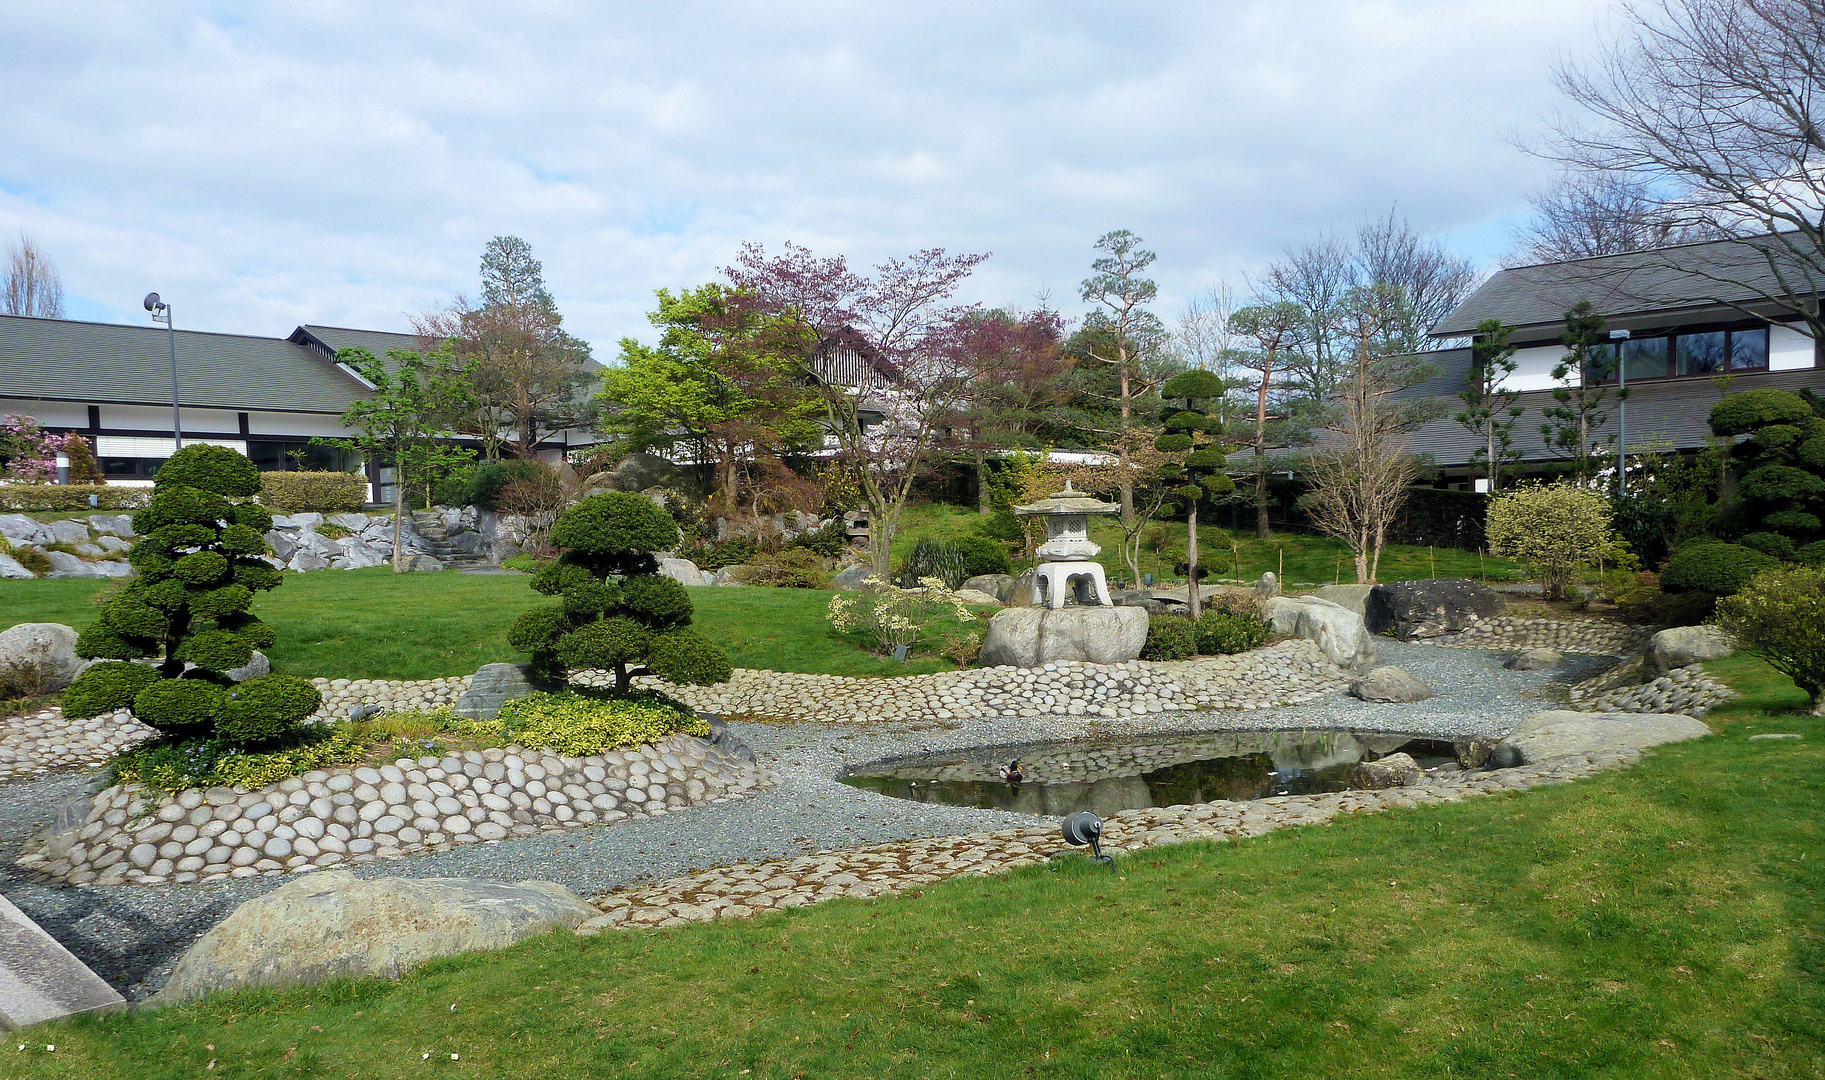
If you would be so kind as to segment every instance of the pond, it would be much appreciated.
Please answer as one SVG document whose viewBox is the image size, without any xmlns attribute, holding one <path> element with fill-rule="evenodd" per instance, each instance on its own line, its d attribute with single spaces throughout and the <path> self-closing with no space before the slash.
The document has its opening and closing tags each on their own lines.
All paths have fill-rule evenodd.
<svg viewBox="0 0 1825 1080">
<path fill-rule="evenodd" d="M 917 754 L 853 766 L 836 778 L 848 786 L 913 801 L 1050 816 L 1088 810 L 1104 816 L 1126 809 L 1345 791 L 1353 787 L 1358 764 L 1403 751 L 1424 767 L 1457 767 L 1451 744 L 1410 735 L 1332 729 L 1166 735 L 1154 737 L 1024 743 Z"/>
</svg>

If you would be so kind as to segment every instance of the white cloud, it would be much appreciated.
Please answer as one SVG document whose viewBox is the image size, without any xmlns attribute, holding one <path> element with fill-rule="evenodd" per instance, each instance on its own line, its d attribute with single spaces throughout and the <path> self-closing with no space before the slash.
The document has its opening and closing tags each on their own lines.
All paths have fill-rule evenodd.
<svg viewBox="0 0 1825 1080">
<path fill-rule="evenodd" d="M 177 304 L 181 325 L 279 335 L 303 320 L 402 329 L 409 314 L 475 288 L 475 263 L 490 236 L 513 232 L 531 241 L 571 327 L 609 357 L 619 336 L 644 333 L 651 289 L 707 281 L 744 240 L 798 242 L 863 263 L 929 246 L 996 252 L 973 286 L 984 301 L 1027 303 L 1042 286 L 1070 313 L 1096 235 L 1125 226 L 1160 252 L 1161 314 L 1218 276 L 1240 277 L 1287 244 L 1398 206 L 1420 226 L 1463 238 L 1466 253 L 1490 257 L 1496 222 L 1519 211 L 1547 171 L 1506 144 L 1553 105 L 1548 62 L 1587 40 L 1603 1 L 1107 4 L 494 4 L 453 0 L 443 4 L 247 3 L 11 5 L 0 11 L 0 86 L 10 104 L 0 125 L 0 232 L 29 229 L 58 261 L 77 313 L 138 321 L 138 296 L 155 287 Z"/>
</svg>

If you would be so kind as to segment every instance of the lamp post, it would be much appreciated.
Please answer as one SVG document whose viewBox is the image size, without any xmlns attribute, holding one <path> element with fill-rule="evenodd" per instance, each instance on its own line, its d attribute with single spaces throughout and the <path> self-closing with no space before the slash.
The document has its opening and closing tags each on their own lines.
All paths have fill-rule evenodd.
<svg viewBox="0 0 1825 1080">
<path fill-rule="evenodd" d="M 1629 329 L 1611 330 L 1609 336 L 1616 345 L 1617 370 L 1619 379 L 1618 402 L 1618 495 L 1626 495 L 1626 364 L 1624 358 L 1625 344 L 1631 336 Z"/>
<path fill-rule="evenodd" d="M 161 300 L 158 292 L 151 292 L 144 298 L 143 307 L 151 313 L 154 321 L 164 323 L 167 328 L 168 346 L 173 394 L 173 423 L 175 448 L 181 450 L 183 446 L 181 423 L 177 361 L 175 351 L 175 340 L 171 306 Z"/>
</svg>

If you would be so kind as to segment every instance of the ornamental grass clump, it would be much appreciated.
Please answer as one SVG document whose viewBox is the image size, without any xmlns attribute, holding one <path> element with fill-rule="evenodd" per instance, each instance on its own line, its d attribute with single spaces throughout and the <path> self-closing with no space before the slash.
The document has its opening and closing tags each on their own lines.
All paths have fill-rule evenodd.
<svg viewBox="0 0 1825 1080">
<path fill-rule="evenodd" d="M 654 552 L 676 549 L 681 534 L 669 513 L 641 496 L 621 491 L 586 497 L 560 515 L 549 532 L 550 543 L 564 551 L 559 560 L 536 573 L 530 586 L 537 592 L 557 598 L 558 603 L 527 610 L 513 625 L 507 637 L 513 648 L 530 653 L 536 677 L 562 685 L 574 671 L 599 670 L 614 675 L 613 695 L 627 697 L 633 677 L 650 674 L 677 684 L 707 685 L 727 681 L 733 673 L 725 650 L 691 630 L 693 606 L 683 584 L 658 574 Z"/>
<path fill-rule="evenodd" d="M 113 661 L 91 667 L 65 691 L 65 715 L 81 719 L 129 706 L 137 719 L 176 739 L 213 739 L 229 746 L 253 746 L 285 737 L 321 705 L 321 695 L 306 681 L 276 674 L 235 686 L 227 673 L 250 663 L 254 650 L 273 645 L 275 632 L 249 611 L 255 594 L 281 585 L 282 573 L 261 559 L 269 550 L 262 535 L 273 526 L 270 513 L 249 499 L 260 491 L 260 474 L 252 461 L 230 449 L 194 444 L 178 451 L 160 467 L 149 504 L 133 515 L 133 527 L 142 537 L 128 556 L 139 576 L 104 603 L 100 620 L 80 634 L 76 651 L 82 657 Z M 125 662 L 153 658 L 152 666 Z"/>
<path fill-rule="evenodd" d="M 910 590 L 893 586 L 876 577 L 864 579 L 858 591 L 837 593 L 830 601 L 827 618 L 835 629 L 842 632 L 861 630 L 873 635 L 883 652 L 916 645 L 924 636 L 928 626 L 941 617 L 949 617 L 960 623 L 972 622 L 976 617 L 944 580 L 933 576 L 920 579 L 919 588 Z"/>
<path fill-rule="evenodd" d="M 1788 568 L 1763 572 L 1734 594 L 1717 601 L 1716 622 L 1735 636 L 1738 646 L 1785 674 L 1810 695 L 1813 715 L 1825 715 L 1825 572 L 1807 568 Z"/>
</svg>

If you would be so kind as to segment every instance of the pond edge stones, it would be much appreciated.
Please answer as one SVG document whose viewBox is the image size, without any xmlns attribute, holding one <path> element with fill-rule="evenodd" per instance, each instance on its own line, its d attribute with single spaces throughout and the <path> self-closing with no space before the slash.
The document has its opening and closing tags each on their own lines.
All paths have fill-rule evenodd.
<svg viewBox="0 0 1825 1080">
<path fill-rule="evenodd" d="M 561 829 L 608 824 L 736 798 L 778 782 L 777 774 L 737 752 L 694 736 L 674 735 L 645 746 L 578 758 L 514 747 L 400 759 L 390 764 L 314 771 L 256 790 L 233 788 L 190 789 L 175 796 L 135 784 L 113 786 L 93 795 L 86 812 L 29 840 L 16 866 L 74 884 L 178 884 L 315 870 Z"/>
</svg>

